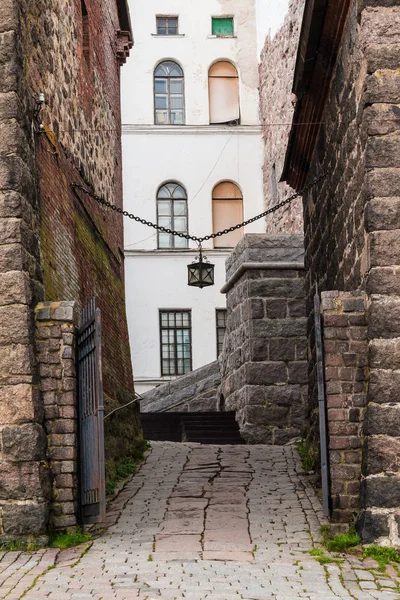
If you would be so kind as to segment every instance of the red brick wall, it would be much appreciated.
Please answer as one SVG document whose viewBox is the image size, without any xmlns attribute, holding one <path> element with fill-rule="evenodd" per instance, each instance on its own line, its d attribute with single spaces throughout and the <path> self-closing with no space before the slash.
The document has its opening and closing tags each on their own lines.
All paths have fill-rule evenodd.
<svg viewBox="0 0 400 600">
<path fill-rule="evenodd" d="M 47 103 L 40 116 L 47 132 L 36 136 L 36 159 L 40 221 L 40 244 L 45 300 L 77 300 L 81 306 L 94 294 L 102 311 L 103 331 L 104 386 L 106 395 L 113 397 L 120 391 L 133 389 L 130 355 L 124 301 L 123 222 L 121 217 L 97 205 L 88 197 L 73 191 L 71 183 L 80 183 L 118 206 L 122 206 L 122 181 L 120 127 L 120 82 L 116 32 L 120 29 L 116 0 L 101 2 L 85 0 L 89 30 L 89 58 L 84 38 L 81 0 L 71 0 L 62 3 L 58 0 L 26 0 L 22 27 L 25 31 L 25 66 L 28 84 L 35 98 L 43 90 Z"/>
<path fill-rule="evenodd" d="M 363 428 L 367 400 L 368 378 L 368 350 L 365 294 L 348 292 L 330 291 L 322 293 L 322 307 L 324 330 L 325 372 L 328 415 L 329 450 L 331 485 L 332 521 L 339 523 L 353 522 L 361 507 L 360 492 Z"/>
</svg>

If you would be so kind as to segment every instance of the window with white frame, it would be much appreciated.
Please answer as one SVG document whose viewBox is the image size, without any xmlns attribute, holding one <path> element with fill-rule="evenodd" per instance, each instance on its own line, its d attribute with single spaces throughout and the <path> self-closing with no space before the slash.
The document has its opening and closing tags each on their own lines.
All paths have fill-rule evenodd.
<svg viewBox="0 0 400 600">
<path fill-rule="evenodd" d="M 172 61 L 164 61 L 157 66 L 154 73 L 154 93 L 155 115 L 155 124 L 162 125 L 181 125 L 185 123 L 184 112 L 184 77 L 182 69 L 178 64 Z"/>
<path fill-rule="evenodd" d="M 184 234 L 188 234 L 188 219 L 187 196 L 186 192 L 182 185 L 175 182 L 168 182 L 160 187 L 157 194 L 157 221 L 158 225 Z M 163 249 L 176 249 L 188 247 L 188 240 L 182 237 L 159 231 L 158 234 L 158 248 Z"/>
<path fill-rule="evenodd" d="M 161 376 L 177 376 L 182 375 L 191 371 L 192 367 L 191 328 L 191 310 L 160 310 L 160 331 L 161 353 Z"/>
</svg>

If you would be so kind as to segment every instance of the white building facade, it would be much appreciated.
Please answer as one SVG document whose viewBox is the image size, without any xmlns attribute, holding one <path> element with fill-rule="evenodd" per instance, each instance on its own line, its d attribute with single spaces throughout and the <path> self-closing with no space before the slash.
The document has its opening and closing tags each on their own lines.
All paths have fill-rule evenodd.
<svg viewBox="0 0 400 600">
<path fill-rule="evenodd" d="M 123 112 L 124 199 L 125 209 L 151 222 L 200 237 L 221 230 L 264 211 L 262 179 L 262 134 L 259 118 L 256 0 L 205 0 L 195 6 L 184 0 L 149 0 L 143 4 L 132 0 L 130 8 L 135 40 L 131 58 L 123 74 L 122 98 Z M 136 390 L 142 393 L 161 383 L 215 360 L 223 338 L 225 298 L 220 292 L 225 279 L 225 260 L 244 232 L 263 232 L 263 219 L 242 230 L 204 243 L 203 248 L 208 259 L 215 264 L 215 286 L 201 289 L 187 286 L 187 265 L 196 260 L 197 244 L 179 237 L 163 234 L 128 219 L 125 224 L 126 288 L 127 306 Z"/>
</svg>

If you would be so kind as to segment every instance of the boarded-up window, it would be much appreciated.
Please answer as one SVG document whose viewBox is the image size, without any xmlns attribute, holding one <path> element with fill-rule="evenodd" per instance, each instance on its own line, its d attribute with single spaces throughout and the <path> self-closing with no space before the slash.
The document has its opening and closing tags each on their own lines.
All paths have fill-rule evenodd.
<svg viewBox="0 0 400 600">
<path fill-rule="evenodd" d="M 210 124 L 239 123 L 240 119 L 239 94 L 239 82 L 237 70 L 232 64 L 226 61 L 223 61 L 213 64 L 209 71 L 209 94 L 210 116 Z"/>
<path fill-rule="evenodd" d="M 214 188 L 212 201 L 213 211 L 213 232 L 217 232 L 229 228 L 242 222 L 243 220 L 243 199 L 241 191 L 236 184 L 229 182 L 222 182 Z M 243 229 L 239 229 L 214 239 L 214 248 L 232 248 L 238 243 L 243 235 Z"/>
<path fill-rule="evenodd" d="M 234 35 L 234 30 L 233 17 L 212 17 L 212 35 L 220 37 L 230 37 Z"/>
</svg>

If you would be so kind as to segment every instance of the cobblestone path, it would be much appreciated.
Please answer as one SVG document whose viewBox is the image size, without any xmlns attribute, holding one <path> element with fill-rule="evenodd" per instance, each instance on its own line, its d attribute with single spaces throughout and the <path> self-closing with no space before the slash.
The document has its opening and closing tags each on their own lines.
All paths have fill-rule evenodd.
<svg viewBox="0 0 400 600">
<path fill-rule="evenodd" d="M 318 536 L 322 521 L 320 504 L 302 472 L 296 453 L 292 447 L 244 446 L 205 446 L 152 442 L 152 451 L 141 470 L 122 491 L 109 514 L 110 525 L 107 533 L 97 539 L 86 553 L 73 550 L 57 554 L 53 549 L 30 554 L 8 551 L 0 562 L 0 598 L 32 600 L 129 600 L 137 598 L 144 600 L 209 600 L 342 600 L 400 600 L 400 592 L 395 591 L 399 580 L 367 569 L 356 557 L 349 557 L 341 563 L 321 564 L 308 554 Z"/>
</svg>

